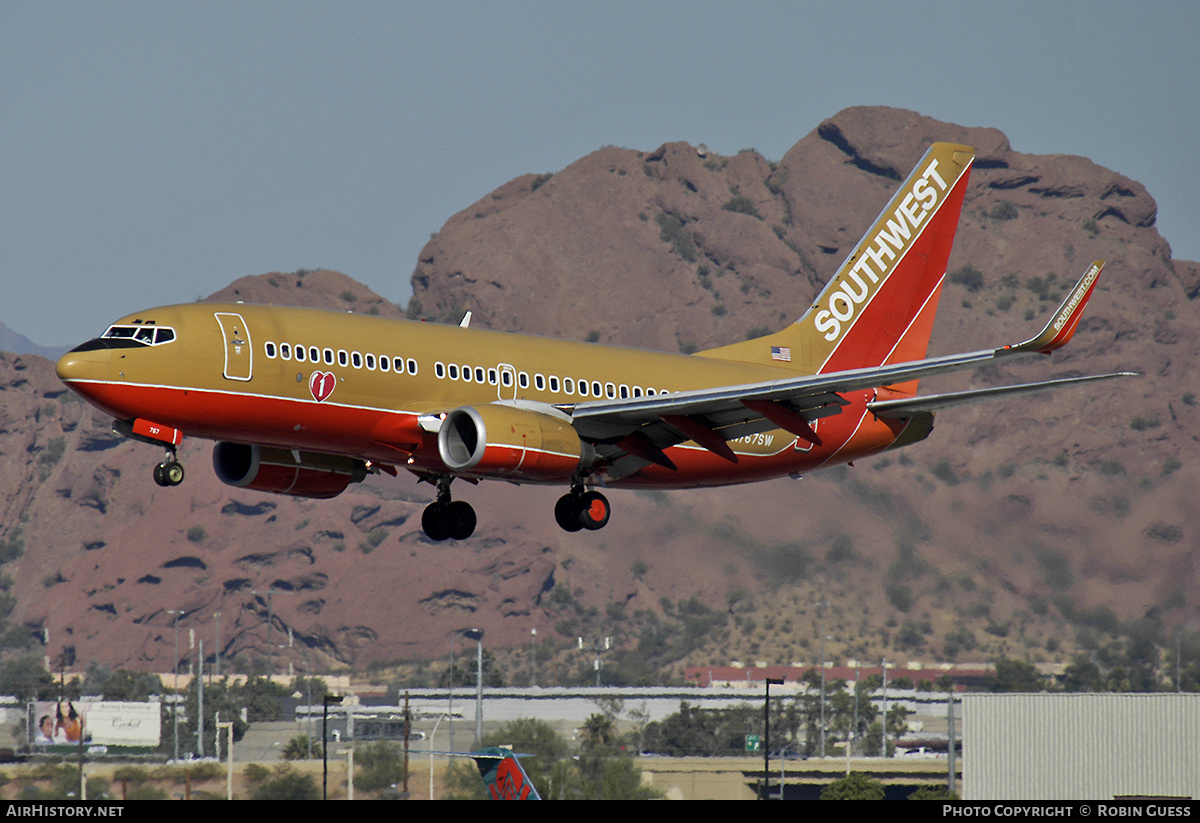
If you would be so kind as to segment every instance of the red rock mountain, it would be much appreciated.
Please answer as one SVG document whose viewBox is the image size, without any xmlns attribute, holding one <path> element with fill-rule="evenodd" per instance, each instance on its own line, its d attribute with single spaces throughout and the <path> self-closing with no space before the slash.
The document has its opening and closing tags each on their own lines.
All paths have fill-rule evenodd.
<svg viewBox="0 0 1200 823">
<path fill-rule="evenodd" d="M 620 665 L 811 660 L 818 631 L 815 603 L 825 599 L 832 654 L 934 660 L 1010 656 L 1053 661 L 1118 640 L 1132 620 L 1151 623 L 1159 641 L 1200 609 L 1199 530 L 1190 516 L 1197 471 L 1200 380 L 1191 369 L 1200 339 L 1200 264 L 1175 260 L 1154 227 L 1155 202 L 1140 184 L 1079 157 L 1019 155 L 999 131 L 954 126 L 900 110 L 860 107 L 833 116 L 774 164 L 752 151 L 726 158 L 680 142 L 645 151 L 603 148 L 553 175 L 519 177 L 450 218 L 419 256 L 408 315 L 455 322 L 470 308 L 475 326 L 682 351 L 728 343 L 781 326 L 799 316 L 931 141 L 946 140 L 976 145 L 977 156 L 931 347 L 933 355 L 1015 342 L 1032 334 L 1091 259 L 1109 264 L 1073 344 L 1053 357 L 927 382 L 927 391 L 1125 368 L 1146 376 L 1024 399 L 942 412 L 931 439 L 907 450 L 807 478 L 737 488 L 665 494 L 613 493 L 614 521 L 601 533 L 563 534 L 550 513 L 558 490 L 487 484 L 460 492 L 479 512 L 480 528 L 469 542 L 431 544 L 420 535 L 419 512 L 431 493 L 410 478 L 372 480 L 331 501 L 295 500 L 226 488 L 207 469 L 210 444 L 185 441 L 186 484 L 161 490 L 149 478 L 156 451 L 112 436 L 107 422 L 58 386 L 50 362 L 29 355 L 0 360 L 3 545 L 25 552 L 7 565 L 15 599 L 8 623 L 49 632 L 49 657 L 169 670 L 173 636 L 169 608 L 189 612 L 179 625 L 215 644 L 214 613 L 219 611 L 222 655 L 261 658 L 293 632 L 294 649 L 269 652 L 297 667 L 444 656 L 457 629 L 480 625 L 491 648 L 510 648 L 508 677 L 520 681 L 532 630 L 536 627 L 545 683 L 588 661 L 570 650 L 577 636 L 613 636 L 627 652 Z M 342 274 L 303 272 L 243 278 L 213 298 L 288 303 L 392 315 L 400 311 Z"/>
</svg>

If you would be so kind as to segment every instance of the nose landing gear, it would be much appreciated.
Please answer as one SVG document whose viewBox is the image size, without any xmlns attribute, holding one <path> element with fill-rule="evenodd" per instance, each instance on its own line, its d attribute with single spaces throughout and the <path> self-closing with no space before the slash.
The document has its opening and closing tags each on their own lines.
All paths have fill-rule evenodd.
<svg viewBox="0 0 1200 823">
<path fill-rule="evenodd" d="M 175 448 L 167 451 L 162 462 L 154 466 L 153 475 L 156 484 L 163 487 L 176 486 L 182 483 L 185 475 L 183 466 L 177 459 Z"/>
</svg>

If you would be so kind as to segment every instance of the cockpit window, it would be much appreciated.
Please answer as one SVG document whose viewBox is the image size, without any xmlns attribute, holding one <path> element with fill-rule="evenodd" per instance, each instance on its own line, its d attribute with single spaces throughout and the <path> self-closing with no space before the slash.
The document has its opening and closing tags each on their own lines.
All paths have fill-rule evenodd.
<svg viewBox="0 0 1200 823">
<path fill-rule="evenodd" d="M 109 327 L 101 337 L 104 339 L 126 341 L 135 341 L 146 346 L 158 346 L 173 341 L 176 336 L 172 328 L 147 324 L 145 325 L 114 325 Z"/>
</svg>

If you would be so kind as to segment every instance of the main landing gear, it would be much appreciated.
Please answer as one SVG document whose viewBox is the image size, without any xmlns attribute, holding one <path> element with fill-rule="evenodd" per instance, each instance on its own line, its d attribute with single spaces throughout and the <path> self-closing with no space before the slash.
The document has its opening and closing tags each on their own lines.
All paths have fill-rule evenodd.
<svg viewBox="0 0 1200 823">
<path fill-rule="evenodd" d="M 470 504 L 462 500 L 455 501 L 451 500 L 449 488 L 450 478 L 442 478 L 437 481 L 437 499 L 425 508 L 422 515 L 422 527 L 429 540 L 440 541 L 448 539 L 461 540 L 469 538 L 474 532 L 477 522 L 476 513 Z"/>
<path fill-rule="evenodd" d="M 153 476 L 156 484 L 163 487 L 176 486 L 182 483 L 185 475 L 183 466 L 177 459 L 175 449 L 167 449 L 163 461 L 154 467 Z"/>
<path fill-rule="evenodd" d="M 596 491 L 584 492 L 582 487 L 576 486 L 570 492 L 559 499 L 555 506 L 555 520 L 561 528 L 569 532 L 576 532 L 582 529 L 599 530 L 609 522 L 611 507 L 605 496 Z"/>
</svg>

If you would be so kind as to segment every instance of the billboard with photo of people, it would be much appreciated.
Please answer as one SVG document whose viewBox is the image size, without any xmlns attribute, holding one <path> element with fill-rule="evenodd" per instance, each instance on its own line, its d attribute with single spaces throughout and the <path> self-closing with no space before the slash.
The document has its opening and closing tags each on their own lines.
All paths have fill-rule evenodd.
<svg viewBox="0 0 1200 823">
<path fill-rule="evenodd" d="M 115 749 L 128 752 L 153 750 L 158 747 L 161 737 L 160 703 L 67 700 L 31 702 L 29 709 L 30 747 L 37 751 L 65 753 L 76 750 L 81 744 L 88 749 L 98 747 L 108 750 Z"/>
</svg>

